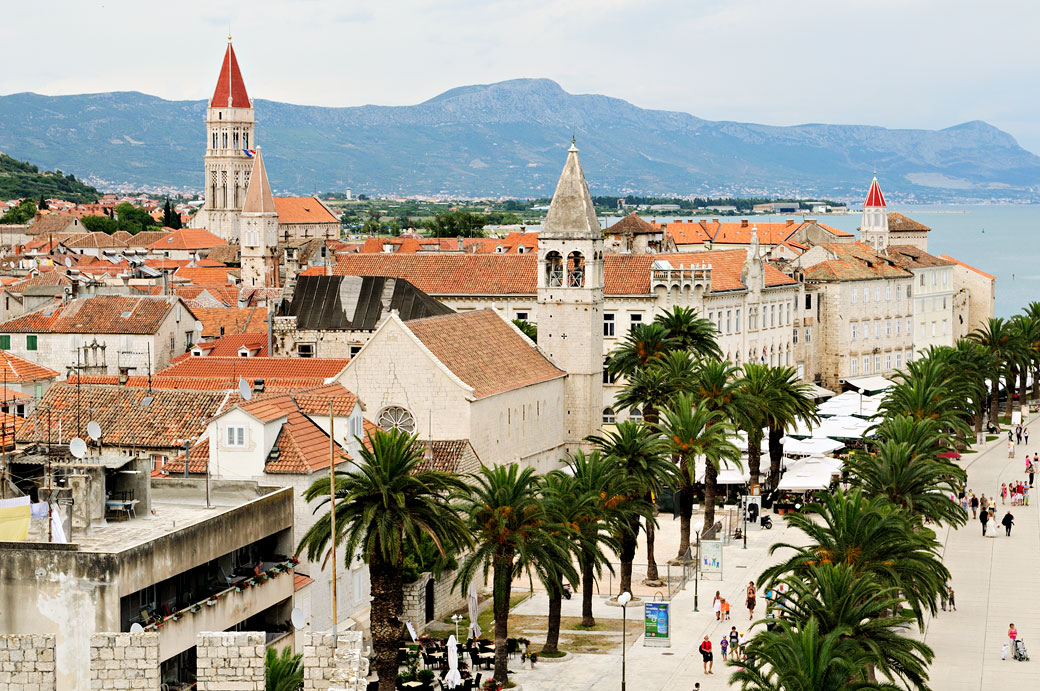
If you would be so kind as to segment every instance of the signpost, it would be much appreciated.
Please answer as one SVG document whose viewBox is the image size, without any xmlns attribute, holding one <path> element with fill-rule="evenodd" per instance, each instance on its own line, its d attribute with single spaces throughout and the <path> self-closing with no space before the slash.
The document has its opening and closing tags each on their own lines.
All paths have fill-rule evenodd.
<svg viewBox="0 0 1040 691">
<path fill-rule="evenodd" d="M 723 569 L 723 552 L 721 540 L 700 540 L 699 569 L 700 573 L 707 576 L 713 580 L 721 580 Z"/>
<path fill-rule="evenodd" d="M 669 620 L 669 602 L 645 602 L 644 607 L 644 647 L 671 647 Z"/>
</svg>

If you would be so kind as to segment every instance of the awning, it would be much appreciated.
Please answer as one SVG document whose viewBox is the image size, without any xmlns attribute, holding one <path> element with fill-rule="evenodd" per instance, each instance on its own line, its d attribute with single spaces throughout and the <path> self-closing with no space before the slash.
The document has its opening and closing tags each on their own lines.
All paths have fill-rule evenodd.
<svg viewBox="0 0 1040 691">
<path fill-rule="evenodd" d="M 830 485 L 831 481 L 831 474 L 827 469 L 810 471 L 804 470 L 796 471 L 792 470 L 785 473 L 778 484 L 778 489 L 785 491 L 806 491 L 827 489 Z"/>
<path fill-rule="evenodd" d="M 806 386 L 808 390 L 809 396 L 815 399 L 829 398 L 835 396 L 835 392 L 829 390 L 810 382 L 802 382 L 802 384 Z"/>
<path fill-rule="evenodd" d="M 862 393 L 872 395 L 884 392 L 889 388 L 893 386 L 893 382 L 879 375 L 869 375 L 870 376 L 844 378 L 841 381 L 844 385 Z"/>
<path fill-rule="evenodd" d="M 741 464 L 744 467 L 737 467 L 733 463 L 723 460 L 718 474 L 717 485 L 741 485 L 745 484 L 749 481 L 750 476 L 746 463 Z M 704 482 L 706 460 L 703 457 L 699 457 L 696 462 L 696 473 L 695 478 L 698 483 Z"/>
<path fill-rule="evenodd" d="M 831 476 L 841 474 L 843 467 L 843 462 L 839 459 L 820 455 L 816 455 L 801 459 L 787 466 L 787 472 L 797 474 L 817 474 L 822 476 L 825 473 Z"/>
<path fill-rule="evenodd" d="M 828 438 L 812 437 L 804 439 L 798 439 L 785 437 L 783 441 L 783 452 L 788 455 L 806 456 L 827 454 L 838 450 L 844 448 L 843 442 Z"/>
<path fill-rule="evenodd" d="M 868 394 L 862 394 L 855 391 L 847 391 L 819 404 L 817 412 L 822 417 L 839 416 L 856 416 L 870 419 L 876 415 L 883 400 L 880 396 L 872 396 Z"/>
</svg>

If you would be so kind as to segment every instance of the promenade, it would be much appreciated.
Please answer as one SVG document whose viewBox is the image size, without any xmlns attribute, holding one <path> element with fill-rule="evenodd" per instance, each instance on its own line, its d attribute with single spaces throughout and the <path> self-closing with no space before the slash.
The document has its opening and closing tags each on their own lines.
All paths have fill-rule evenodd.
<svg viewBox="0 0 1040 691">
<path fill-rule="evenodd" d="M 1025 689 L 1040 686 L 1040 658 L 1033 662 L 1001 661 L 999 652 L 1009 624 L 1013 621 L 1031 653 L 1040 656 L 1040 527 L 1035 500 L 1030 507 L 999 506 L 999 484 L 1028 477 L 1024 473 L 1024 452 L 1040 452 L 1040 415 L 1029 419 L 1034 435 L 1030 447 L 1020 445 L 1015 459 L 1007 459 L 1006 437 L 977 447 L 978 453 L 965 454 L 959 463 L 968 470 L 968 486 L 978 494 L 997 495 L 998 521 L 1009 508 L 1017 520 L 1010 538 L 1005 537 L 1001 526 L 997 538 L 983 538 L 978 520 L 955 530 L 943 529 L 938 535 L 956 594 L 958 610 L 929 618 L 924 633 L 916 633 L 932 647 L 936 656 L 930 667 L 931 687 L 937 691 L 978 691 L 999 688 Z M 718 642 L 733 624 L 740 631 L 749 632 L 748 613 L 743 604 L 746 584 L 784 555 L 769 556 L 769 547 L 776 542 L 798 543 L 802 536 L 776 515 L 773 530 L 750 529 L 746 551 L 738 540 L 724 549 L 724 579 L 699 581 L 699 612 L 694 612 L 694 588 L 692 582 L 671 601 L 672 648 L 644 648 L 642 635 L 643 607 L 633 604 L 628 607 L 627 688 L 637 691 L 691 690 L 697 681 L 705 691 L 729 688 L 730 671 L 720 656 Z M 539 662 L 533 670 L 522 669 L 519 659 L 509 664 L 524 691 L 573 691 L 621 689 L 621 635 L 599 633 L 609 645 L 610 653 L 577 655 L 565 662 Z M 656 547 L 657 561 L 662 564 L 677 550 L 679 521 L 662 514 Z M 732 603 L 731 622 L 716 623 L 711 605 L 716 589 Z M 698 647 L 705 634 L 710 636 L 715 654 L 714 675 L 704 675 Z M 537 593 L 514 610 L 517 614 L 545 615 L 548 601 L 543 593 Z M 621 610 L 597 598 L 593 608 L 596 619 L 621 619 Z M 577 594 L 563 605 L 563 617 L 580 616 L 580 599 Z M 532 640 L 532 649 L 538 649 L 545 634 L 532 632 L 524 634 Z M 636 562 L 645 560 L 645 549 L 641 543 Z M 755 618 L 765 614 L 761 596 Z"/>
</svg>

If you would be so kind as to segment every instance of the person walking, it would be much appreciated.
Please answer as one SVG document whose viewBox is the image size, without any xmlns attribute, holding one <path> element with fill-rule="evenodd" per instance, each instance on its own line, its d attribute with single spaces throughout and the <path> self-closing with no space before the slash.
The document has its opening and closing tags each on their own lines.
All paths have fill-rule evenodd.
<svg viewBox="0 0 1040 691">
<path fill-rule="evenodd" d="M 753 620 L 755 607 L 756 607 L 756 599 L 757 593 L 753 580 L 748 585 L 746 591 L 746 606 L 749 611 L 749 621 Z"/>
<path fill-rule="evenodd" d="M 947 586 L 947 600 L 951 611 L 956 611 L 955 593 L 952 586 Z"/>
<path fill-rule="evenodd" d="M 705 635 L 703 640 L 699 648 L 702 657 L 705 674 L 713 674 L 712 668 L 713 666 L 713 656 L 711 642 L 709 636 Z"/>
<path fill-rule="evenodd" d="M 1011 649 L 1014 650 L 1015 644 L 1018 634 L 1017 630 L 1015 627 L 1014 623 L 1009 624 L 1008 637 L 1010 644 Z"/>
<path fill-rule="evenodd" d="M 727 661 L 728 640 L 728 636 L 723 636 L 719 643 L 721 653 L 723 661 Z"/>
<path fill-rule="evenodd" d="M 1018 425 L 1015 430 L 1016 436 L 1016 443 L 1021 443 L 1022 441 L 1022 426 Z"/>
<path fill-rule="evenodd" d="M 989 514 L 987 509 L 983 509 L 979 516 L 979 520 L 981 524 L 982 530 L 982 535 L 985 536 L 986 535 L 987 525 L 989 518 Z"/>
<path fill-rule="evenodd" d="M 972 518 L 973 520 L 978 518 L 977 513 L 979 506 L 979 501 L 976 495 L 973 492 L 971 495 L 970 503 L 972 514 Z"/>
<path fill-rule="evenodd" d="M 715 614 L 717 621 L 721 621 L 722 599 L 719 591 L 717 591 L 713 600 L 713 610 Z"/>
<path fill-rule="evenodd" d="M 1014 516 L 1008 510 L 1005 515 L 1001 521 L 1006 530 L 1006 536 L 1010 536 L 1012 527 L 1014 522 Z"/>
<path fill-rule="evenodd" d="M 980 500 L 980 508 L 984 511 L 988 509 L 989 505 L 989 499 L 986 498 L 985 494 L 982 494 Z"/>
<path fill-rule="evenodd" d="M 728 635 L 729 635 L 730 644 L 729 648 L 731 652 L 731 655 L 736 655 L 739 650 L 740 636 L 735 626 L 733 626 L 730 631 Z"/>
<path fill-rule="evenodd" d="M 1014 441 L 1010 440 L 1008 442 L 1008 458 L 1015 458 L 1015 445 Z"/>
<path fill-rule="evenodd" d="M 1033 460 L 1027 465 L 1027 471 L 1029 479 L 1028 483 L 1031 488 L 1034 484 L 1034 477 L 1037 460 L 1035 456 Z"/>
<path fill-rule="evenodd" d="M 1000 491 L 1001 503 L 1002 505 L 1006 503 L 1006 499 L 1008 494 L 1008 490 L 1007 483 L 1002 483 Z"/>
<path fill-rule="evenodd" d="M 1029 436 L 1028 428 L 1027 427 L 1023 429 L 1023 436 L 1025 445 L 1028 446 L 1028 442 Z"/>
</svg>

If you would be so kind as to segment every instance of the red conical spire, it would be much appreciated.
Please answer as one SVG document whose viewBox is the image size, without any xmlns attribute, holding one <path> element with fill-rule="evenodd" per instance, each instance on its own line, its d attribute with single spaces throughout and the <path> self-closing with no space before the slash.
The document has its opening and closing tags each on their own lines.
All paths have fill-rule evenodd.
<svg viewBox="0 0 1040 691">
<path fill-rule="evenodd" d="M 226 107 L 245 108 L 251 107 L 248 95 L 239 68 L 233 48 L 229 40 L 219 77 L 210 106 L 222 108 Z"/>
<path fill-rule="evenodd" d="M 886 203 L 879 185 L 875 174 L 868 192 L 864 206 L 867 207 L 886 207 Z"/>
</svg>

